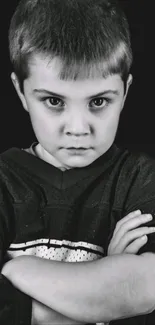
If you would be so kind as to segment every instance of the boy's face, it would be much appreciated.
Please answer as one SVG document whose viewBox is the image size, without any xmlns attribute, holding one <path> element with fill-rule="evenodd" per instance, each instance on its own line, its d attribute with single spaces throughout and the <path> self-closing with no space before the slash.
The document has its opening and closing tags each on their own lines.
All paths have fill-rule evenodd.
<svg viewBox="0 0 155 325">
<path fill-rule="evenodd" d="M 110 147 L 114 141 L 118 125 L 120 115 L 132 77 L 130 74 L 127 84 L 127 91 L 124 95 L 124 85 L 120 75 L 113 75 L 109 76 L 105 79 L 101 78 L 80 80 L 76 81 L 63 81 L 58 78 L 58 72 L 61 66 L 58 60 L 54 59 L 49 65 L 48 60 L 42 58 L 38 55 L 29 63 L 30 75 L 24 82 L 24 94 L 20 92 L 18 80 L 13 72 L 12 79 L 25 110 L 29 112 L 33 128 L 39 143 L 38 149 L 40 153 L 41 158 L 63 170 L 79 167 L 86 167 L 106 152 Z"/>
</svg>

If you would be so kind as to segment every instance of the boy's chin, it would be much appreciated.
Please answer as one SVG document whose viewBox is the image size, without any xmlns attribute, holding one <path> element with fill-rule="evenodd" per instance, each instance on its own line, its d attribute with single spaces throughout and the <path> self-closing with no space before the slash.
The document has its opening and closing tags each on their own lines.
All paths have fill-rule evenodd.
<svg viewBox="0 0 155 325">
<path fill-rule="evenodd" d="M 72 156 L 67 159 L 63 160 L 63 165 L 61 169 L 63 170 L 64 168 L 64 170 L 76 168 L 83 168 L 88 166 L 92 163 L 94 163 L 92 162 L 98 158 L 94 157 L 86 157 L 76 156 Z"/>
</svg>

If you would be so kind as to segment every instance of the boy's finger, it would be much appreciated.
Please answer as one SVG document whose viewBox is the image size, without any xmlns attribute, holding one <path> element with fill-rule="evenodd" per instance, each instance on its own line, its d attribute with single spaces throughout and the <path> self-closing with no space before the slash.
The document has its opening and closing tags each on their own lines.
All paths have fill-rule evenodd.
<svg viewBox="0 0 155 325">
<path fill-rule="evenodd" d="M 117 245 L 119 250 L 124 251 L 129 244 L 133 241 L 145 235 L 147 235 L 151 233 L 154 233 L 155 231 L 155 227 L 143 227 L 141 228 L 135 229 L 131 231 L 130 231 L 123 236 L 120 240 Z"/>
<path fill-rule="evenodd" d="M 123 223 L 118 230 L 114 231 L 114 236 L 117 236 L 119 240 L 120 240 L 120 239 L 123 235 L 131 230 L 136 228 L 140 226 L 140 225 L 148 222 L 152 220 L 152 215 L 150 214 L 142 214 L 135 217 L 130 219 Z"/>
<path fill-rule="evenodd" d="M 135 210 L 137 211 L 134 211 L 130 213 L 123 218 L 119 221 L 117 223 L 115 230 L 117 230 L 127 221 L 131 219 L 140 215 L 141 215 L 141 211 L 139 210 Z"/>
<path fill-rule="evenodd" d="M 138 253 L 139 249 L 146 244 L 146 243 L 148 239 L 149 238 L 145 235 L 137 239 L 126 248 L 124 252 L 127 253 L 135 254 Z"/>
</svg>

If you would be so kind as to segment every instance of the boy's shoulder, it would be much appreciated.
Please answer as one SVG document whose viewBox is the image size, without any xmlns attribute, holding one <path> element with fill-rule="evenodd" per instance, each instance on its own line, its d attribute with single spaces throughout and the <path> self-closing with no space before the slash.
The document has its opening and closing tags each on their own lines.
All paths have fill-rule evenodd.
<svg viewBox="0 0 155 325">
<path fill-rule="evenodd" d="M 16 168 L 20 169 L 20 168 L 24 170 L 29 169 L 30 166 L 33 165 L 37 165 L 38 161 L 40 161 L 33 152 L 33 143 L 28 149 L 24 149 L 17 147 L 12 147 L 8 149 L 1 153 L 0 154 L 0 171 L 5 169 L 16 170 Z M 41 161 L 43 165 L 43 163 L 45 162 Z"/>
<path fill-rule="evenodd" d="M 125 170 L 128 171 L 132 172 L 137 171 L 137 173 L 139 172 L 144 173 L 147 171 L 151 172 L 151 171 L 155 173 L 155 158 L 152 157 L 148 154 L 144 152 L 140 151 L 133 151 L 129 149 L 125 148 L 119 148 L 118 158 L 117 160 L 118 164 L 120 164 L 122 168 L 121 168 L 125 173 Z"/>
<path fill-rule="evenodd" d="M 120 202 L 122 197 L 125 199 L 124 203 L 126 214 L 139 208 L 144 206 L 146 210 L 146 204 L 152 204 L 147 202 L 152 202 L 154 208 L 155 196 L 155 159 L 149 155 L 145 153 L 141 152 L 137 152 L 126 149 L 120 151 L 120 157 L 118 160 L 119 167 L 117 167 L 116 172 L 118 176 L 116 181 L 117 185 L 116 192 L 115 190 L 116 196 L 116 201 Z"/>
<path fill-rule="evenodd" d="M 9 199 L 13 200 L 14 201 L 20 202 L 22 197 L 27 197 L 28 193 L 31 193 L 34 188 L 34 179 L 29 171 L 29 170 L 26 165 L 26 161 L 29 160 L 29 164 L 31 164 L 31 157 L 33 156 L 27 153 L 23 150 L 15 147 L 8 149 L 0 154 L 0 202 L 5 200 L 4 198 L 9 195 Z M 16 194 L 18 193 L 19 195 Z"/>
<path fill-rule="evenodd" d="M 136 152 L 128 149 L 120 149 L 120 153 L 117 160 L 115 164 L 116 172 L 119 176 L 119 180 L 120 180 L 122 184 L 140 184 L 138 185 L 144 187 L 144 184 L 152 184 L 153 187 L 155 183 L 155 158 L 151 157 L 149 154 L 139 151 Z M 139 186 L 139 190 L 140 192 L 140 188 Z"/>
<path fill-rule="evenodd" d="M 22 149 L 16 147 L 12 147 L 1 153 L 0 154 L 0 174 L 3 172 L 7 171 L 16 170 L 16 168 L 19 170 L 21 166 L 21 168 L 25 166 L 26 166 L 26 162 L 27 160 L 31 160 L 31 155 L 26 152 Z"/>
</svg>

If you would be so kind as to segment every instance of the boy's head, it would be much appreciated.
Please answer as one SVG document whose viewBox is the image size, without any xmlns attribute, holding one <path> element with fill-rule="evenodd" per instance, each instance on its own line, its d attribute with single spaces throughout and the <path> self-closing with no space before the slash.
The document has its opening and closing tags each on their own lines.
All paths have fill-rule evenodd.
<svg viewBox="0 0 155 325">
<path fill-rule="evenodd" d="M 120 114 L 123 106 L 132 77 L 129 73 L 132 62 L 132 53 L 130 43 L 129 27 L 125 16 L 115 1 L 104 0 L 21 0 L 15 12 L 11 22 L 9 34 L 10 55 L 14 71 L 12 78 L 13 82 L 25 109 L 29 112 L 34 131 L 40 144 L 40 156 L 60 168 L 85 167 L 91 163 L 108 150 L 115 138 Z M 88 150 L 69 150 L 70 147 L 84 147 Z"/>
</svg>

